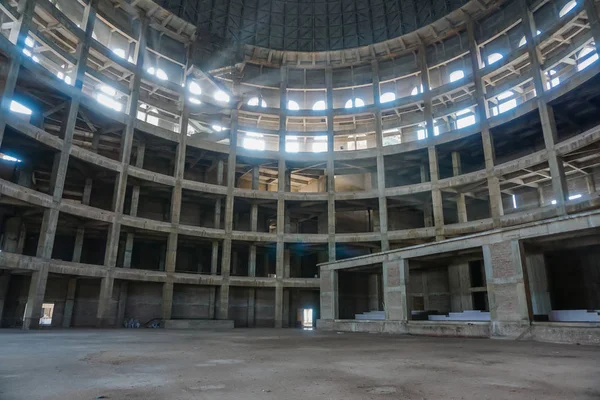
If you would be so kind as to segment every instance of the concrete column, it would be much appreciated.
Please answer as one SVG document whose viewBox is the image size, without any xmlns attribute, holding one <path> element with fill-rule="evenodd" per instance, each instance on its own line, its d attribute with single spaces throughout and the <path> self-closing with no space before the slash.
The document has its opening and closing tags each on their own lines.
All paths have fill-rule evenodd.
<svg viewBox="0 0 600 400">
<path fill-rule="evenodd" d="M 468 221 L 465 196 L 463 193 L 457 192 L 456 195 L 456 201 L 458 217 L 458 223 L 464 223 Z M 453 151 L 452 154 L 453 176 L 458 176 L 462 174 L 462 170 L 461 159 L 460 153 Z"/>
<path fill-rule="evenodd" d="M 2 270 L 0 273 L 0 329 L 2 326 L 3 315 L 5 302 L 7 296 L 10 280 L 11 275 L 9 270 Z"/>
<path fill-rule="evenodd" d="M 248 327 L 255 327 L 255 312 L 256 296 L 256 292 L 255 288 L 248 288 L 248 298 L 247 315 Z"/>
<path fill-rule="evenodd" d="M 597 47 L 600 47 L 600 20 L 597 6 L 595 0 L 584 0 L 584 5 L 590 26 L 591 32 Z"/>
<path fill-rule="evenodd" d="M 328 66 L 325 71 L 326 75 L 325 77 L 327 92 L 327 139 L 328 143 L 327 164 L 326 173 L 328 200 L 327 214 L 328 222 L 328 247 L 329 261 L 335 261 L 336 257 L 335 224 L 335 181 L 334 158 L 334 125 L 333 102 L 333 86 L 332 69 Z"/>
<path fill-rule="evenodd" d="M 443 204 L 442 193 L 438 186 L 439 175 L 438 158 L 435 146 L 429 146 L 428 149 L 430 175 L 432 188 L 432 200 L 434 224 L 436 231 L 436 240 L 444 240 L 444 221 Z"/>
<path fill-rule="evenodd" d="M 113 288 L 114 284 L 114 277 L 110 276 L 103 277 L 101 281 L 101 288 L 98 302 L 97 317 L 97 327 L 105 327 L 109 326 L 110 322 L 110 318 L 109 314 L 110 308 L 110 303 L 112 299 Z"/>
<path fill-rule="evenodd" d="M 546 151 L 547 151 L 554 197 L 556 201 L 556 207 L 560 215 L 566 214 L 565 203 L 568 197 L 568 191 L 564 166 L 562 159 L 557 153 L 555 147 L 557 140 L 557 132 L 556 123 L 552 107 L 547 102 L 545 94 L 547 77 L 542 71 L 543 59 L 540 51 L 537 46 L 536 35 L 537 31 L 532 13 L 529 8 L 527 0 L 520 0 L 523 28 L 530 60 L 533 80 L 535 88 Z"/>
<path fill-rule="evenodd" d="M 128 292 L 128 281 L 121 281 L 119 291 L 120 289 L 118 302 L 117 315 L 116 326 L 119 328 L 125 319 L 125 313 L 127 304 Z"/>
<path fill-rule="evenodd" d="M 70 278 L 68 284 L 67 293 L 63 315 L 62 328 L 70 328 L 71 326 L 74 304 L 76 292 L 77 282 L 77 278 Z"/>
<path fill-rule="evenodd" d="M 9 37 L 9 40 L 16 45 L 16 51 L 12 56 L 3 77 L 0 81 L 0 146 L 2 143 L 6 125 L 6 117 L 10 112 L 10 106 L 14 93 L 19 73 L 21 60 L 23 56 L 21 49 L 25 48 L 25 40 L 27 36 L 34 11 L 36 2 L 35 0 L 20 0 L 17 5 L 17 11 L 20 16 L 13 24 Z"/>
<path fill-rule="evenodd" d="M 173 294 L 173 282 L 163 282 L 162 299 L 162 319 L 167 320 L 171 319 L 172 312 Z"/>
<path fill-rule="evenodd" d="M 483 246 L 484 261 L 491 318 L 491 333 L 493 337 L 502 337 L 515 338 L 524 334 L 529 327 L 530 321 L 525 280 L 521 255 L 521 248 L 517 239 Z"/>
<path fill-rule="evenodd" d="M 276 253 L 276 262 L 275 313 L 275 328 L 283 328 L 284 313 L 283 300 L 283 279 L 286 275 L 285 258 L 285 245 L 284 241 L 286 214 L 285 205 L 285 192 L 290 189 L 286 186 L 287 167 L 285 157 L 285 148 L 287 123 L 287 84 L 288 80 L 287 67 L 283 65 L 280 69 L 281 73 L 280 86 L 280 123 L 279 132 L 280 136 L 279 145 L 278 182 L 277 213 L 277 225 L 276 230 L 277 234 Z"/>
<path fill-rule="evenodd" d="M 592 194 L 596 192 L 596 187 L 593 173 L 591 172 L 586 175 L 586 183 L 587 189 L 589 194 Z"/>
<path fill-rule="evenodd" d="M 135 128 L 137 123 L 137 112 L 139 96 L 139 89 L 141 82 L 141 77 L 144 72 L 144 59 L 147 52 L 146 46 L 147 42 L 147 34 L 149 19 L 142 16 L 139 23 L 138 40 L 134 53 L 134 58 L 136 66 L 129 86 L 130 94 L 127 106 L 127 113 L 124 132 L 121 141 L 121 146 L 119 160 L 122 165 L 122 170 L 117 176 L 113 198 L 113 209 L 115 213 L 115 218 L 109 229 L 105 255 L 105 266 L 111 267 L 115 268 L 120 237 L 120 228 L 127 186 L 128 172 L 131 156 L 131 152 Z M 135 199 L 139 201 L 139 190 Z"/>
<path fill-rule="evenodd" d="M 218 269 L 218 261 L 219 245 L 219 241 L 216 240 L 212 241 L 211 264 L 211 275 L 217 275 Z M 221 214 L 222 202 L 221 198 L 217 198 L 215 203 L 214 222 L 214 229 L 220 229 L 221 225 Z M 217 185 L 222 185 L 223 181 L 224 163 L 222 159 L 217 160 Z"/>
<path fill-rule="evenodd" d="M 467 24 L 467 30 L 473 79 L 475 84 L 475 94 L 477 105 L 476 120 L 480 124 L 487 179 L 490 209 L 490 214 L 496 227 L 500 226 L 500 217 L 504 214 L 499 181 L 498 177 L 494 174 L 495 158 L 495 154 L 492 136 L 489 129 L 488 118 L 488 106 L 485 97 L 485 86 L 483 82 L 480 70 L 480 66 L 482 65 L 479 45 L 476 40 L 473 21 L 469 20 Z"/>
<path fill-rule="evenodd" d="M 383 263 L 383 284 L 384 294 L 385 314 L 387 320 L 393 320 L 406 321 L 410 320 L 412 306 L 411 305 L 411 298 L 408 292 L 409 278 L 409 262 L 405 259 L 401 259 L 397 261 Z"/>
<path fill-rule="evenodd" d="M 85 227 L 80 225 L 77 229 L 72 259 L 72 262 L 79 263 L 81 260 L 82 249 L 84 240 L 85 231 Z"/>
<path fill-rule="evenodd" d="M 385 251 L 389 250 L 388 230 L 388 220 L 387 199 L 385 195 L 385 165 L 383 153 L 383 132 L 380 105 L 381 107 L 380 98 L 379 65 L 375 59 L 372 63 L 373 81 L 373 91 L 374 103 L 376 107 L 375 116 L 375 130 L 377 153 L 377 171 L 376 180 L 378 193 L 379 211 L 379 231 L 381 235 L 381 250 Z"/>
<path fill-rule="evenodd" d="M 338 273 L 334 270 L 321 270 L 320 289 L 321 319 L 326 320 L 331 320 L 339 318 L 338 298 L 339 294 L 338 289 Z"/>
</svg>

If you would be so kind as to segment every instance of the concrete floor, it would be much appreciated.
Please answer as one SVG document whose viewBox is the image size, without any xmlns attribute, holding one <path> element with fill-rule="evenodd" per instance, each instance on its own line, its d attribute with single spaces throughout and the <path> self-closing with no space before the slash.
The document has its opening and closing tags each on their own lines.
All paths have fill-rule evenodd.
<svg viewBox="0 0 600 400">
<path fill-rule="evenodd" d="M 200 332 L 153 330 L 78 330 L 26 332 L 11 330 L 0 330 L 0 399 L 95 399 L 102 395 L 108 399 L 221 399 L 478 399 L 600 399 L 600 348 L 581 346 L 471 339 L 456 339 L 358 334 L 342 334 L 295 330 L 237 329 L 223 332 Z"/>
</svg>

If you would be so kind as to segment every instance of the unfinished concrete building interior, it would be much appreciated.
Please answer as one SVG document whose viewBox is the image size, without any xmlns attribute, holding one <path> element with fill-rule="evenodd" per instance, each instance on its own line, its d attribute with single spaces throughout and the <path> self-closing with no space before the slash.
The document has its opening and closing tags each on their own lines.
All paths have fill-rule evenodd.
<svg viewBox="0 0 600 400">
<path fill-rule="evenodd" d="M 50 344 L 70 347 L 83 336 L 100 353 L 126 349 L 100 350 L 105 340 L 145 351 L 144 345 L 167 349 L 181 340 L 198 341 L 213 360 L 200 363 L 191 350 L 180 362 L 211 369 L 207 379 L 238 371 L 244 355 L 221 354 L 210 344 L 246 346 L 258 343 L 275 358 L 257 360 L 272 369 L 280 346 L 291 349 L 305 366 L 283 364 L 281 372 L 295 390 L 292 395 L 278 382 L 255 386 L 249 395 L 236 385 L 207 383 L 185 388 L 180 396 L 146 391 L 141 398 L 370 398 L 454 398 L 440 388 L 416 381 L 417 389 L 399 384 L 394 376 L 381 377 L 367 368 L 358 381 L 333 360 L 336 375 L 318 393 L 304 384 L 294 368 L 311 368 L 311 359 L 354 346 L 377 346 L 373 362 L 388 362 L 400 345 L 416 350 L 447 346 L 449 353 L 472 345 L 481 351 L 518 353 L 537 366 L 545 353 L 572 353 L 570 383 L 552 390 L 545 386 L 557 369 L 518 384 L 517 398 L 599 398 L 600 384 L 590 371 L 600 368 L 600 197 L 600 64 L 595 42 L 600 43 L 600 4 L 587 0 L 0 0 L 0 329 L 0 349 L 9 357 L 35 363 L 35 353 Z M 0 354 L 0 397 L 15 398 L 80 398 L 94 394 L 92 384 L 60 387 L 47 375 L 45 388 L 24 388 L 18 374 L 5 377 Z M 482 398 L 486 385 L 461 382 L 473 371 L 464 371 L 451 388 L 470 387 L 469 398 Z M 114 398 L 128 398 L 134 394 L 105 380 L 102 388 Z M 498 385 L 489 398 L 509 398 L 509 385 Z M 92 381 L 109 370 L 90 370 L 81 382 Z M 179 365 L 165 353 L 160 358 L 171 370 Z M 513 374 L 508 356 L 498 374 Z M 122 360 L 99 360 L 91 364 L 121 365 Z M 466 340 L 501 337 L 509 342 Z M 344 378 L 356 383 L 341 391 Z M 80 356 L 87 364 L 97 353 Z"/>
</svg>

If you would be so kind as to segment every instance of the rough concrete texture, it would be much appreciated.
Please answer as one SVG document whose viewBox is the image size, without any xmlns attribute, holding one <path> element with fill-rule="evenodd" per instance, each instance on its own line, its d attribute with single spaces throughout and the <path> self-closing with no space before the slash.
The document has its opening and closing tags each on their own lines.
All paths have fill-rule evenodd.
<svg viewBox="0 0 600 400">
<path fill-rule="evenodd" d="M 324 333 L 315 331 L 288 330 L 240 329 L 233 331 L 194 332 L 154 330 L 87 330 L 24 332 L 10 330 L 0 331 L 0 398 L 4 400 L 25 399 L 93 399 L 103 396 L 108 399 L 236 399 L 546 399 L 598 399 L 600 395 L 600 348 L 596 347 L 475 339 L 430 338 L 386 335 Z"/>
</svg>

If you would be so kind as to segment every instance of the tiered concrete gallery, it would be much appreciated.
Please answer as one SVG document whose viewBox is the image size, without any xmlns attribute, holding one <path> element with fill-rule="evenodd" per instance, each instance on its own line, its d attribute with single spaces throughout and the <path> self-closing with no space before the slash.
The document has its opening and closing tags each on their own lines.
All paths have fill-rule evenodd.
<svg viewBox="0 0 600 400">
<path fill-rule="evenodd" d="M 124 1 L 23 0 L 2 3 L 0 41 L 2 106 L 0 124 L 0 326 L 29 329 L 44 325 L 53 327 L 122 326 L 125 320 L 143 324 L 177 320 L 231 320 L 236 327 L 292 327 L 317 325 L 321 328 L 599 342 L 600 277 L 598 232 L 600 199 L 596 187 L 600 157 L 600 64 L 594 43 L 600 40 L 598 5 L 592 0 L 483 0 L 467 2 L 440 20 L 399 37 L 361 47 L 310 53 L 242 44 L 218 47 L 202 30 L 148 0 Z"/>
</svg>

